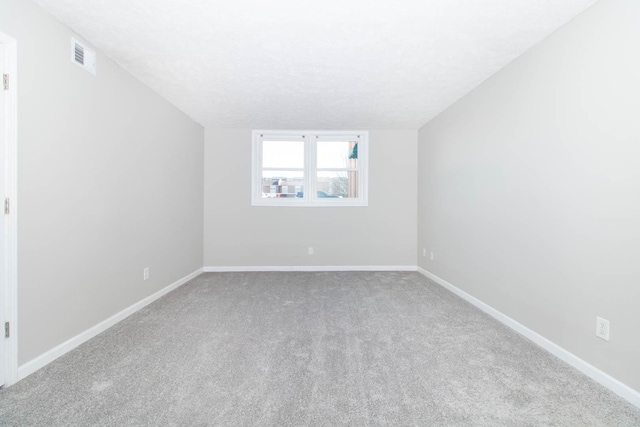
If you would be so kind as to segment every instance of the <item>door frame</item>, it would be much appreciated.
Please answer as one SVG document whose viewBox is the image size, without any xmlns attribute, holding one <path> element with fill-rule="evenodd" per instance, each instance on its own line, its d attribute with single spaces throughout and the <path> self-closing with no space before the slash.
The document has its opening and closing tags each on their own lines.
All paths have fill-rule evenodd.
<svg viewBox="0 0 640 427">
<path fill-rule="evenodd" d="M 5 73 L 9 74 L 9 90 L 5 91 L 6 113 L 5 142 L 5 197 L 10 198 L 10 212 L 4 216 L 5 235 L 4 248 L 5 267 L 4 282 L 4 289 L 0 289 L 4 294 L 4 318 L 0 335 L 0 339 L 4 339 L 5 348 L 4 361 L 0 355 L 0 363 L 4 363 L 5 371 L 4 387 L 18 382 L 18 305 L 17 220 L 18 205 L 17 190 L 17 85 L 17 41 L 0 30 L 0 42 L 4 47 L 4 59 Z M 4 338 L 4 325 L 6 321 L 10 322 L 10 338 Z"/>
</svg>

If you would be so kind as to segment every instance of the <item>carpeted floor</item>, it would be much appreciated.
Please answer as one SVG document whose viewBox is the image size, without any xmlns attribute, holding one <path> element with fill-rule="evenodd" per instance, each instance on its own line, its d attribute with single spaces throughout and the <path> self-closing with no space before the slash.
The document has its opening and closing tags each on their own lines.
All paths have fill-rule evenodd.
<svg viewBox="0 0 640 427">
<path fill-rule="evenodd" d="M 366 425 L 441 426 L 640 426 L 640 409 L 633 406 L 444 289 L 415 272 L 335 272 L 329 273 L 210 273 L 202 275 L 71 352 L 12 387 L 0 391 L 0 426 L 123 426 L 127 425 L 234 426 L 362 426 Z"/>
</svg>

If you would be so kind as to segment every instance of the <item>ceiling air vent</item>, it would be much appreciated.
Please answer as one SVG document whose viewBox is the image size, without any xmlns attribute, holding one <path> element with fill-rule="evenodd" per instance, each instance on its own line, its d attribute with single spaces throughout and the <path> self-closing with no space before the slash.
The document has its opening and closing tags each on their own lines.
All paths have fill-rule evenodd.
<svg viewBox="0 0 640 427">
<path fill-rule="evenodd" d="M 96 55 L 94 51 L 90 49 L 84 44 L 72 38 L 71 41 L 71 61 L 75 64 L 94 75 L 96 74 Z"/>
</svg>

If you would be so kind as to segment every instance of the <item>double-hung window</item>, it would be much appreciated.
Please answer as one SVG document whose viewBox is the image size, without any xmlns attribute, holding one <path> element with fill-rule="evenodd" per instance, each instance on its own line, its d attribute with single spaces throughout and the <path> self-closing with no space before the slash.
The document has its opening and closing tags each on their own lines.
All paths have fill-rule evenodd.
<svg viewBox="0 0 640 427">
<path fill-rule="evenodd" d="M 253 141 L 252 164 L 252 206 L 367 206 L 368 131 L 268 131 L 254 130 L 252 136 Z"/>
</svg>

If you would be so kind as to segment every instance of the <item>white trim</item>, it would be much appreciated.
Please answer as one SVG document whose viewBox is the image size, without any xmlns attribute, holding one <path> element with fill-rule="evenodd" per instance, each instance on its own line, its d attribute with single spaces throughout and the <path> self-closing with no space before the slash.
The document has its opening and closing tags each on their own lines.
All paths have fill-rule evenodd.
<svg viewBox="0 0 640 427">
<path fill-rule="evenodd" d="M 395 266 L 207 266 L 203 268 L 203 272 L 324 272 L 347 271 L 417 271 L 416 265 L 397 265 Z"/>
<path fill-rule="evenodd" d="M 417 271 L 478 308 L 535 343 L 547 351 L 580 371 L 586 375 L 637 407 L 640 407 L 640 393 L 585 361 L 539 334 L 499 311 L 432 273 L 417 266 Z"/>
<path fill-rule="evenodd" d="M 17 294 L 18 282 L 17 219 L 18 215 L 17 178 L 17 86 L 18 79 L 17 70 L 17 41 L 0 31 L 0 41 L 4 46 L 5 56 L 4 65 L 10 77 L 9 90 L 5 93 L 7 104 L 7 121 L 5 145 L 5 197 L 10 198 L 10 214 L 5 216 L 5 240 L 4 244 L 5 262 L 4 293 L 5 291 L 4 321 L 9 321 L 11 326 L 11 334 L 9 338 L 5 339 L 4 358 L 0 363 L 4 363 L 5 371 L 4 385 L 8 386 L 18 381 L 18 303 Z"/>
<path fill-rule="evenodd" d="M 18 372 L 18 379 L 21 380 L 92 338 L 121 321 L 192 279 L 196 277 L 202 273 L 203 269 L 199 269 L 190 274 L 136 303 L 94 326 L 59 345 L 19 367 Z"/>
</svg>

